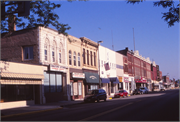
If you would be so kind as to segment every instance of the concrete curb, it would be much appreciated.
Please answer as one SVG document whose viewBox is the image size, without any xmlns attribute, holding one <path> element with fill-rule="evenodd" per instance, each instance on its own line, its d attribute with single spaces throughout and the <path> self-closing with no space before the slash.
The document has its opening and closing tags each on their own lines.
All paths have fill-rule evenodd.
<svg viewBox="0 0 180 122">
<path fill-rule="evenodd" d="M 8 115 L 1 116 L 1 118 L 5 118 L 15 116 L 19 116 L 24 115 L 37 113 L 49 111 L 61 109 L 64 107 L 58 107 L 60 108 L 47 109 L 43 110 L 39 110 L 30 112 L 20 113 L 16 114 Z"/>
<path fill-rule="evenodd" d="M 64 105 L 60 105 L 60 107 L 64 107 L 74 105 L 81 104 L 85 103 L 83 101 L 79 103 L 75 103 Z"/>
</svg>

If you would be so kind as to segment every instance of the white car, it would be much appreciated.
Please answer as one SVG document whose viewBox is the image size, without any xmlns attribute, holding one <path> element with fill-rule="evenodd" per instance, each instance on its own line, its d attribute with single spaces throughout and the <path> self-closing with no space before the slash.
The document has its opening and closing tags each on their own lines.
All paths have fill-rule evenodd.
<svg viewBox="0 0 180 122">
<path fill-rule="evenodd" d="M 165 91 L 167 89 L 165 87 L 161 87 L 160 90 L 161 91 Z"/>
<path fill-rule="evenodd" d="M 142 87 L 140 88 L 143 92 L 144 93 L 148 94 L 149 90 L 145 87 Z"/>
</svg>

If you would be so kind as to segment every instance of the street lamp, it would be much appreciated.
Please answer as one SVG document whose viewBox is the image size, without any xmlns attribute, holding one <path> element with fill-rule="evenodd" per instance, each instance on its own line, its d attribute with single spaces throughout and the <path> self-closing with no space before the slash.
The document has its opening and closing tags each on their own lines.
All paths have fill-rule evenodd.
<svg viewBox="0 0 180 122">
<path fill-rule="evenodd" d="M 98 64 L 99 74 L 99 87 L 101 88 L 100 73 L 100 64 L 99 51 L 99 47 L 100 43 L 103 43 L 103 41 L 99 41 L 97 42 L 98 44 L 98 60 L 99 66 Z"/>
</svg>

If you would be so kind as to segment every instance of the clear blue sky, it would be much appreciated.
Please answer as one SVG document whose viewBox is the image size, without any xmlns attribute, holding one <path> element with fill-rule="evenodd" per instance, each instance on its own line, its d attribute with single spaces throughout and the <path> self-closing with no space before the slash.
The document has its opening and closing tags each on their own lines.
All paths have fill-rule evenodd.
<svg viewBox="0 0 180 122">
<path fill-rule="evenodd" d="M 169 73 L 170 78 L 180 79 L 179 71 L 180 67 L 179 62 L 179 44 L 179 23 L 175 23 L 175 26 L 169 28 L 166 22 L 162 18 L 162 12 L 167 12 L 168 10 L 161 7 L 153 7 L 153 1 L 147 1 L 137 4 L 129 4 L 125 1 L 93 1 L 91 0 L 86 2 L 82 1 L 66 2 L 68 1 L 54 1 L 57 3 L 62 4 L 60 8 L 53 11 L 58 14 L 60 18 L 59 21 L 65 24 L 70 24 L 68 25 L 72 28 L 67 32 L 71 35 L 77 37 L 86 37 L 96 42 L 100 40 L 103 40 L 102 46 L 112 49 L 112 37 L 115 51 L 125 49 L 127 46 L 130 50 L 134 50 L 133 39 L 133 29 L 134 27 L 135 43 L 135 49 L 140 51 L 138 53 L 144 57 L 149 57 L 151 61 L 154 60 L 158 66 L 159 65 L 163 75 L 167 75 Z M 176 1 L 176 5 L 179 3 Z M 49 27 L 53 28 L 52 26 Z"/>
</svg>

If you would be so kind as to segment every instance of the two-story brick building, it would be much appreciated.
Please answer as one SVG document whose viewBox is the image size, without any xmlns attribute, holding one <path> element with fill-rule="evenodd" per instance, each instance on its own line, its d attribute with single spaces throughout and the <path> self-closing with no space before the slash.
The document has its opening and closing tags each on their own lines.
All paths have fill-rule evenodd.
<svg viewBox="0 0 180 122">
<path fill-rule="evenodd" d="M 34 64 L 42 65 L 43 66 L 44 74 L 44 80 L 43 80 L 41 85 L 39 85 L 39 88 L 41 92 L 40 97 L 42 103 L 49 102 L 53 102 L 61 100 L 67 100 L 71 98 L 67 89 L 71 87 L 66 87 L 70 84 L 65 81 L 68 77 L 67 72 L 68 74 L 67 57 L 67 39 L 65 35 L 60 34 L 59 35 L 57 31 L 50 28 L 45 28 L 40 26 L 35 28 L 30 29 L 26 29 L 13 32 L 10 36 L 6 36 L 6 34 L 2 34 L 1 43 L 1 58 L 4 60 L 23 63 Z"/>
</svg>

